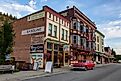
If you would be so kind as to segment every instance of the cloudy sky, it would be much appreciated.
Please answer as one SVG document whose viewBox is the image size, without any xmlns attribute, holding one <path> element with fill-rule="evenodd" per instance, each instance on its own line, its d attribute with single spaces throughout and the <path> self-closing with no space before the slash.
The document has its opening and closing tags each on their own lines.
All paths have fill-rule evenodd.
<svg viewBox="0 0 121 81">
<path fill-rule="evenodd" d="M 105 46 L 110 46 L 110 47 L 115 49 L 117 53 L 117 54 L 121 54 L 121 0 L 0 0 L 0 12 L 8 13 L 13 15 L 17 17 L 18 18 L 20 18 L 26 15 L 34 12 L 38 10 L 42 9 L 42 6 L 47 5 L 54 9 L 54 10 L 59 11 L 66 9 L 66 6 L 68 6 L 72 7 L 74 5 L 78 8 L 87 16 L 94 22 L 96 23 L 98 30 L 100 30 L 105 36 Z"/>
</svg>

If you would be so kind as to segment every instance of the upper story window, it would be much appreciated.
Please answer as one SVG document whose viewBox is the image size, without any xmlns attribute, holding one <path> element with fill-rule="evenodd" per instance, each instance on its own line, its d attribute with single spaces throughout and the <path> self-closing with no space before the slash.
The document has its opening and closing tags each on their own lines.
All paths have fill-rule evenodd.
<svg viewBox="0 0 121 81">
<path fill-rule="evenodd" d="M 53 24 L 49 23 L 48 32 L 48 36 L 52 36 L 52 25 Z"/>
<path fill-rule="evenodd" d="M 62 25 L 64 21 L 62 19 Z"/>
<path fill-rule="evenodd" d="M 73 43 L 77 43 L 77 36 L 73 36 Z"/>
<path fill-rule="evenodd" d="M 54 37 L 57 37 L 57 26 L 54 25 Z"/>
<path fill-rule="evenodd" d="M 86 33 L 89 33 L 89 29 L 87 27 L 86 29 Z"/>
<path fill-rule="evenodd" d="M 58 21 L 58 17 L 56 15 L 56 21 Z"/>
<path fill-rule="evenodd" d="M 99 44 L 99 36 L 97 36 L 97 41 Z"/>
<path fill-rule="evenodd" d="M 49 13 L 49 17 L 50 19 L 52 14 L 50 13 Z"/>
<path fill-rule="evenodd" d="M 84 27 L 81 23 L 80 27 L 80 31 L 83 32 L 84 28 Z"/>
<path fill-rule="evenodd" d="M 64 40 L 64 29 L 62 27 L 62 38 L 60 39 Z"/>
<path fill-rule="evenodd" d="M 102 45 L 104 45 L 104 40 L 102 38 Z"/>
<path fill-rule="evenodd" d="M 73 25 L 73 29 L 77 29 L 76 26 L 76 22 L 74 22 Z"/>
<path fill-rule="evenodd" d="M 86 32 L 86 27 L 84 25 L 83 30 L 83 32 Z"/>
<path fill-rule="evenodd" d="M 68 32 L 69 31 L 65 30 L 65 37 L 67 42 L 68 38 L 67 40 L 68 37 Z"/>
</svg>

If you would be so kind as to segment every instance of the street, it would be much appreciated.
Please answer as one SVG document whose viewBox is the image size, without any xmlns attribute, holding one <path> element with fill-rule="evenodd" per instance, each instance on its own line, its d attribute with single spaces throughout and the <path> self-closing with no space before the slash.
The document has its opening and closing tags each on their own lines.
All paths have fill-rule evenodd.
<svg viewBox="0 0 121 81">
<path fill-rule="evenodd" d="M 106 66 L 93 69 L 95 70 L 83 71 L 79 71 L 81 70 L 75 71 L 71 71 L 60 74 L 55 75 L 51 75 L 42 77 L 35 78 L 24 80 L 22 81 L 121 81 L 121 64 L 113 64 Z"/>
</svg>

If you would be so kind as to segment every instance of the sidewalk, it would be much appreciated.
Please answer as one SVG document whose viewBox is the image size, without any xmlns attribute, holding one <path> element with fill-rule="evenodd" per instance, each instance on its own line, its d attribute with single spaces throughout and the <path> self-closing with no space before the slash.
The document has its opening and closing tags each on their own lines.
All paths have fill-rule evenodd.
<svg viewBox="0 0 121 81">
<path fill-rule="evenodd" d="M 45 76 L 58 74 L 68 72 L 70 70 L 69 67 L 64 67 L 60 68 L 55 68 L 53 69 L 53 73 L 46 73 L 45 74 L 44 69 L 41 69 L 37 71 L 22 71 L 11 74 L 0 74 L 0 81 L 20 81 L 26 79 L 37 77 L 40 77 Z"/>
<path fill-rule="evenodd" d="M 37 77 L 40 77 L 45 76 L 58 74 L 68 72 L 70 71 L 70 69 L 67 65 L 66 67 L 59 68 L 55 68 L 53 69 L 53 73 L 45 73 L 44 70 L 45 69 L 43 69 L 36 71 L 22 71 L 11 74 L 0 74 L 0 81 L 20 81 L 26 79 Z M 111 64 L 96 64 L 96 68 L 97 68 L 101 67 L 106 66 Z"/>
</svg>

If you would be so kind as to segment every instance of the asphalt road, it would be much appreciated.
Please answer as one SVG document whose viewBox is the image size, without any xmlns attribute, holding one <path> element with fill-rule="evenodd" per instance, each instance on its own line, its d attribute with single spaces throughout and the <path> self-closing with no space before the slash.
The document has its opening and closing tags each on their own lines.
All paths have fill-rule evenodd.
<svg viewBox="0 0 121 81">
<path fill-rule="evenodd" d="M 121 81 L 121 64 L 111 64 L 113 65 L 104 66 L 106 67 L 95 68 L 94 70 L 84 71 L 79 71 L 81 70 L 75 71 L 70 71 L 65 73 L 54 75 L 47 76 L 43 77 L 34 78 L 25 80 L 23 81 Z"/>
</svg>

